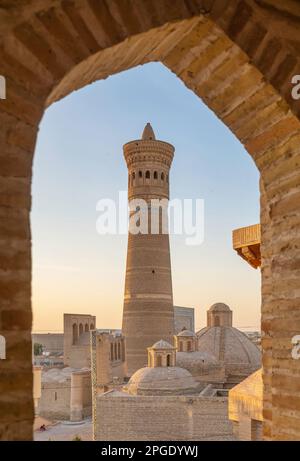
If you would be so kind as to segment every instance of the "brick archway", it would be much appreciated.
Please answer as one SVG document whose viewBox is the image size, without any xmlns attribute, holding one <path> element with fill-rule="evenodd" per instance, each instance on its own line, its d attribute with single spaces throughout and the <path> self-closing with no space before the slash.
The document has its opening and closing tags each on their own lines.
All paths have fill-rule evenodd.
<svg viewBox="0 0 300 461">
<path fill-rule="evenodd" d="M 291 337 L 300 332 L 299 292 L 300 190 L 300 122 L 300 104 L 291 98 L 291 76 L 299 71 L 297 32 L 300 20 L 299 6 L 292 0 L 283 3 L 275 0 L 243 0 L 239 1 L 211 0 L 151 0 L 142 3 L 135 0 L 110 1 L 82 0 L 26 0 L 19 2 L 14 0 L 0 15 L 0 74 L 7 78 L 7 100 L 0 100 L 0 190 L 0 270 L 0 328 L 7 341 L 7 359 L 3 363 L 0 400 L 0 439 L 31 439 L 33 417 L 31 355 L 31 243 L 29 214 L 31 203 L 31 177 L 32 161 L 39 123 L 46 106 L 75 90 L 93 81 L 149 61 L 161 61 L 206 103 L 244 145 L 261 172 L 262 274 L 262 312 L 264 387 L 264 434 L 267 439 L 300 439 L 300 409 L 299 386 L 300 364 L 291 358 Z"/>
</svg>

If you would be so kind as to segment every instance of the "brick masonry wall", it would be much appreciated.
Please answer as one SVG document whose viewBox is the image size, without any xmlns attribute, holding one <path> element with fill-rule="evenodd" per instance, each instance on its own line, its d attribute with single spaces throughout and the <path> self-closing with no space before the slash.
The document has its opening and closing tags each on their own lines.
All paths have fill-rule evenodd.
<svg viewBox="0 0 300 461">
<path fill-rule="evenodd" d="M 63 383 L 54 382 L 52 383 L 43 383 L 42 386 L 41 397 L 39 403 L 39 413 L 40 415 L 50 419 L 69 420 L 70 418 L 70 407 L 71 385 L 70 380 Z"/>
<path fill-rule="evenodd" d="M 70 419 L 71 386 L 71 380 L 69 379 L 63 383 L 55 382 L 42 384 L 41 395 L 38 411 L 40 415 L 51 419 L 66 420 Z M 82 386 L 83 386 L 82 398 L 83 410 L 83 417 L 90 416 L 92 413 L 92 403 L 91 380 L 90 376 L 88 376 L 83 378 Z"/>
<path fill-rule="evenodd" d="M 116 395 L 112 392 L 97 396 L 97 426 L 95 430 L 95 440 L 226 440 L 233 440 L 232 427 L 227 415 L 227 398 L 217 398 L 186 396 L 124 396 Z"/>
<path fill-rule="evenodd" d="M 32 342 L 35 343 L 42 344 L 44 350 L 52 353 L 54 352 L 55 353 L 59 352 L 63 353 L 63 334 L 56 334 L 50 333 L 52 334 L 46 333 L 48 334 L 33 334 L 32 337 Z"/>
</svg>

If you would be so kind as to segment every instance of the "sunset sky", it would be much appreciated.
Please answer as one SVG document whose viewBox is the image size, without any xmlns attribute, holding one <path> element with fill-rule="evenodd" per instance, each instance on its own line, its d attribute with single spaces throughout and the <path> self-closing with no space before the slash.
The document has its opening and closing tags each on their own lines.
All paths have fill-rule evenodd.
<svg viewBox="0 0 300 461">
<path fill-rule="evenodd" d="M 99 236 L 96 231 L 97 212 L 96 205 L 100 198 L 117 199 L 119 191 L 127 191 L 127 170 L 122 151 L 123 144 L 140 136 L 147 121 L 151 122 L 157 138 L 172 143 L 175 147 L 175 155 L 170 175 L 171 198 L 202 198 L 205 205 L 205 237 L 201 246 L 186 246 L 184 236 L 170 237 L 174 304 L 195 308 L 196 329 L 205 326 L 207 310 L 211 304 L 221 301 L 227 303 L 234 311 L 233 324 L 238 327 L 260 329 L 260 272 L 253 269 L 233 252 L 231 238 L 233 229 L 259 222 L 259 175 L 253 161 L 234 136 L 212 112 L 173 74 L 160 63 L 152 63 L 122 73 L 88 86 L 56 103 L 47 110 L 41 123 L 34 162 L 32 222 L 33 254 L 33 289 L 34 331 L 62 331 L 63 313 L 87 313 L 96 315 L 98 328 L 121 328 L 127 240 L 126 235 Z"/>
</svg>

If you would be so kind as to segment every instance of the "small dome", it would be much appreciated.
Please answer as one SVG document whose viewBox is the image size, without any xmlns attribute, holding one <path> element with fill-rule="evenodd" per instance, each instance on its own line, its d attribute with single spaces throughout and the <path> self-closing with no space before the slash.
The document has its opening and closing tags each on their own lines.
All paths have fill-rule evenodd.
<svg viewBox="0 0 300 461">
<path fill-rule="evenodd" d="M 148 122 L 145 127 L 142 134 L 142 140 L 154 140 L 156 139 L 155 136 L 153 129 L 150 123 Z"/>
<path fill-rule="evenodd" d="M 150 349 L 160 350 L 163 349 L 174 349 L 174 348 L 171 344 L 166 341 L 161 339 L 161 340 L 158 341 L 151 346 Z"/>
<path fill-rule="evenodd" d="M 177 336 L 186 337 L 194 337 L 196 336 L 195 333 L 189 330 L 184 330 L 180 331 L 177 335 Z"/>
<path fill-rule="evenodd" d="M 198 384 L 194 379 L 189 371 L 179 367 L 158 367 L 154 368 L 144 367 L 134 373 L 128 383 L 124 388 L 124 390 L 133 395 L 154 395 L 158 394 L 161 395 L 184 394 L 194 393 L 198 389 Z"/>
<path fill-rule="evenodd" d="M 197 332 L 198 344 L 198 351 L 208 353 L 214 356 L 220 362 L 224 363 L 225 366 L 229 373 L 242 372 L 243 369 L 248 374 L 258 369 L 261 365 L 261 355 L 260 351 L 243 332 L 233 327 L 227 326 L 215 326 L 204 328 Z"/>
<path fill-rule="evenodd" d="M 63 369 L 57 368 L 52 368 L 48 370 L 44 371 L 42 371 L 42 374 L 41 379 L 42 383 L 49 383 L 54 382 L 63 383 L 71 379 L 71 375 L 75 370 L 74 368 L 68 367 L 64 367 Z"/>
<path fill-rule="evenodd" d="M 230 307 L 227 304 L 219 302 L 214 304 L 209 308 L 209 311 L 213 311 L 224 312 L 224 311 L 226 312 L 231 311 Z"/>
</svg>

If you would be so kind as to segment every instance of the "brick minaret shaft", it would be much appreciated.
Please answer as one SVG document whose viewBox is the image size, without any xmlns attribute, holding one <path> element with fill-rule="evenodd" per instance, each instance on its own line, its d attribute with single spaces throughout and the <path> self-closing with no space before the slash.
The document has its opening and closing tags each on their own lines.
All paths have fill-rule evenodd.
<svg viewBox="0 0 300 461">
<path fill-rule="evenodd" d="M 128 244 L 122 330 L 125 337 L 127 376 L 131 375 L 138 369 L 147 365 L 147 348 L 153 345 L 157 340 L 164 339 L 172 344 L 174 331 L 174 316 L 170 256 L 169 235 L 161 232 L 161 227 L 158 234 L 128 234 Z M 151 199 L 169 199 L 169 171 L 174 153 L 174 147 L 168 143 L 156 140 L 152 127 L 149 123 L 145 126 L 141 140 L 135 140 L 123 145 L 124 155 L 128 169 L 128 200 L 137 199 L 143 199 L 149 203 Z M 149 220 L 151 215 L 149 210 Z"/>
</svg>

